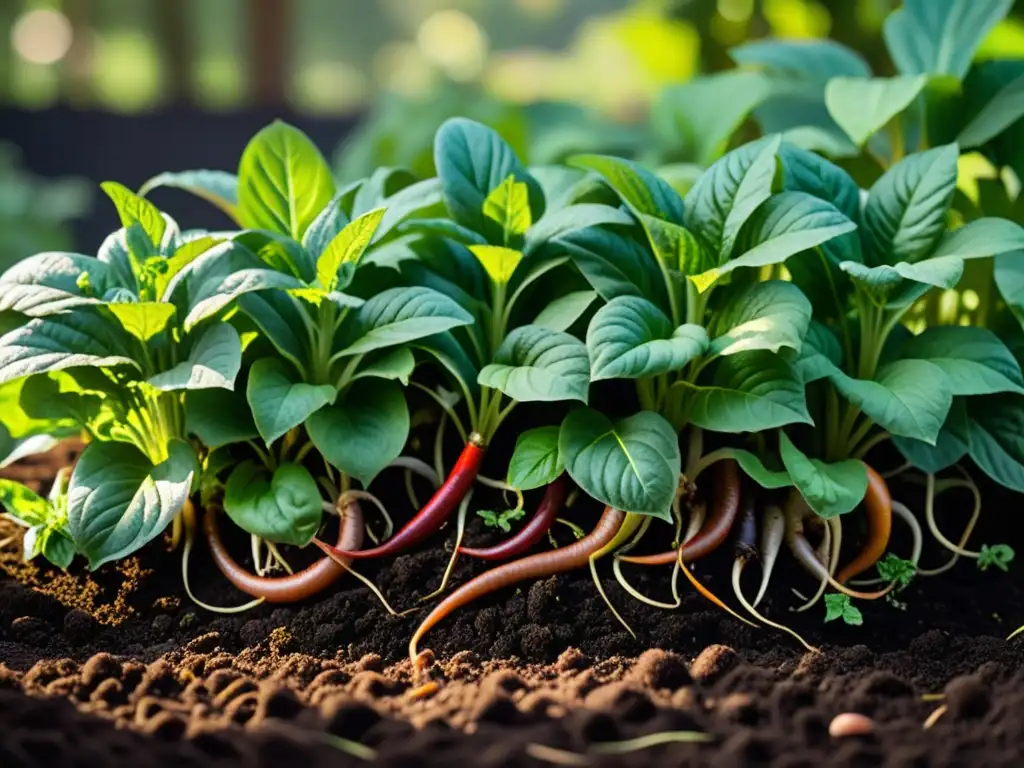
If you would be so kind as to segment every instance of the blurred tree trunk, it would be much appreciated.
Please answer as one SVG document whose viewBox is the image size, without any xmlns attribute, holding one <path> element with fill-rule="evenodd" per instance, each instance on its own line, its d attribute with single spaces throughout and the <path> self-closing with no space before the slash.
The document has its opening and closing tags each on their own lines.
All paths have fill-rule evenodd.
<svg viewBox="0 0 1024 768">
<path fill-rule="evenodd" d="M 72 44 L 63 62 L 63 82 L 64 96 L 68 104 L 76 107 L 88 105 L 93 96 L 92 80 L 93 32 L 90 24 L 93 7 L 93 0 L 65 0 L 63 7 L 72 29 Z"/>
<path fill-rule="evenodd" d="M 255 106 L 278 107 L 285 103 L 287 86 L 287 63 L 288 43 L 291 33 L 289 12 L 291 4 L 289 0 L 252 0 L 249 15 L 249 55 L 251 99 Z"/>
<path fill-rule="evenodd" d="M 165 87 L 166 99 L 170 104 L 183 104 L 189 102 L 191 93 L 191 76 L 190 63 L 192 59 L 192 49 L 188 27 L 186 0 L 161 0 L 156 4 L 157 20 L 157 37 L 161 49 L 166 75 Z"/>
</svg>

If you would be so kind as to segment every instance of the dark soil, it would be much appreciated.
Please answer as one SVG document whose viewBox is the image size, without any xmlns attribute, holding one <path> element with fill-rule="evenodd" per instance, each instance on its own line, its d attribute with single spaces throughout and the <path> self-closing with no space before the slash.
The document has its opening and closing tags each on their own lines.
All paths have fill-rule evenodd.
<svg viewBox="0 0 1024 768">
<path fill-rule="evenodd" d="M 903 611 L 882 601 L 863 603 L 864 627 L 822 624 L 824 608 L 793 615 L 789 584 L 806 591 L 813 586 L 784 559 L 762 609 L 771 617 L 791 623 L 824 652 L 810 655 L 785 634 L 747 627 L 713 608 L 683 583 L 683 605 L 676 611 L 657 610 L 629 598 L 602 567 L 603 586 L 637 635 L 636 640 L 614 619 L 585 572 L 556 577 L 504 592 L 439 624 L 422 643 L 437 655 L 426 675 L 437 684 L 424 691 L 405 657 L 408 640 L 422 614 L 391 618 L 366 588 L 347 577 L 319 600 L 288 607 L 263 606 L 237 616 L 212 614 L 192 606 L 180 584 L 180 556 L 155 543 L 133 560 L 90 576 L 78 562 L 70 576 L 19 563 L 16 551 L 0 554 L 0 567 L 17 578 L 0 578 L 0 765 L 282 765 L 282 759 L 307 765 L 359 763 L 337 736 L 373 748 L 382 762 L 399 765 L 540 765 L 581 763 L 647 765 L 1019 765 L 1024 757 L 1024 642 L 1003 639 L 1024 619 L 1024 584 L 1019 567 L 981 573 L 968 561 L 935 579 L 920 579 L 899 595 Z M 400 610 L 438 586 L 454 536 L 448 531 L 413 554 L 360 567 Z M 1024 553 L 1019 523 L 999 511 L 1015 509 L 1020 500 L 987 489 L 987 513 L 972 543 L 1005 541 Z M 664 744 L 621 756 L 599 756 L 600 743 L 680 729 L 709 734 L 708 744 Z M 239 605 L 244 599 L 214 571 L 200 543 L 193 558 L 192 582 L 200 599 L 219 605 Z M 872 735 L 836 739 L 828 736 L 829 721 L 840 712 L 862 712 L 877 723 Z M 700 580 L 732 603 L 725 550 L 697 567 Z M 669 568 L 627 571 L 639 591 L 667 600 Z M 955 538 L 965 514 L 952 497 L 942 512 L 942 524 Z M 473 520 L 466 533 L 472 545 L 491 540 L 495 535 Z M 599 508 L 583 504 L 570 515 L 584 526 L 596 519 Z M 452 578 L 458 584 L 485 566 L 461 561 Z M 240 536 L 227 541 L 242 563 L 247 549 Z M 924 721 L 941 705 L 946 708 L 933 727 L 924 730 Z M 940 563 L 943 556 L 929 545 L 924 564 Z M 897 526 L 893 550 L 906 550 Z"/>
</svg>

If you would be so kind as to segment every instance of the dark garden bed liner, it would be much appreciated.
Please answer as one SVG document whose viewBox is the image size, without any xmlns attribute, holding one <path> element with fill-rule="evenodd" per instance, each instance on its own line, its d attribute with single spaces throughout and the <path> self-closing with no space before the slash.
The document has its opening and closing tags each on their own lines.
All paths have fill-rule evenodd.
<svg viewBox="0 0 1024 768">
<path fill-rule="evenodd" d="M 215 615 L 193 607 L 181 587 L 179 557 L 155 543 L 121 566 L 90 576 L 79 567 L 72 578 L 19 564 L 16 550 L 4 550 L 0 586 L 0 766 L 27 765 L 282 765 L 282 759 L 309 765 L 359 764 L 332 736 L 371 746 L 385 763 L 414 765 L 548 765 L 569 759 L 542 746 L 584 754 L 593 744 L 662 731 L 699 730 L 712 735 L 710 743 L 658 745 L 624 757 L 590 756 L 590 764 L 667 765 L 1019 765 L 1024 757 L 1024 642 L 1003 640 L 1024 618 L 1021 571 L 981 573 L 965 561 L 943 577 L 918 580 L 900 595 L 905 611 L 881 602 L 862 604 L 865 626 L 822 625 L 823 607 L 801 615 L 790 613 L 789 585 L 807 588 L 810 581 L 783 562 L 765 606 L 770 615 L 789 621 L 824 653 L 809 655 L 783 633 L 748 628 L 714 609 L 684 585 L 684 605 L 670 613 L 630 600 L 602 567 L 609 596 L 639 635 L 635 640 L 616 622 L 585 572 L 556 577 L 503 593 L 455 615 L 429 633 L 423 645 L 436 655 L 428 674 L 441 685 L 436 693 L 415 699 L 405 645 L 422 613 L 391 618 L 366 589 L 347 577 L 319 600 L 288 607 L 263 606 L 239 615 Z M 448 530 L 415 553 L 360 567 L 401 610 L 437 587 L 454 535 Z M 974 542 L 1004 540 L 1024 552 L 1010 499 L 987 490 L 987 511 Z M 200 542 L 193 558 L 192 581 L 199 598 L 222 606 L 244 601 L 215 571 Z M 831 717 L 846 710 L 868 714 L 879 724 L 871 736 L 834 740 L 826 733 Z M 728 600 L 728 555 L 724 551 L 696 568 L 701 579 Z M 666 599 L 669 568 L 627 571 L 641 592 Z M 949 532 L 958 532 L 964 511 L 947 505 L 941 512 Z M 474 519 L 466 533 L 471 544 L 494 538 Z M 461 561 L 453 576 L 457 584 L 486 565 Z M 596 520 L 597 506 L 572 510 L 576 521 Z M 946 713 L 927 731 L 922 722 L 942 704 Z M 227 539 L 244 563 L 242 538 Z M 926 546 L 926 563 L 939 562 L 941 554 Z M 897 527 L 892 549 L 906 547 Z"/>
</svg>

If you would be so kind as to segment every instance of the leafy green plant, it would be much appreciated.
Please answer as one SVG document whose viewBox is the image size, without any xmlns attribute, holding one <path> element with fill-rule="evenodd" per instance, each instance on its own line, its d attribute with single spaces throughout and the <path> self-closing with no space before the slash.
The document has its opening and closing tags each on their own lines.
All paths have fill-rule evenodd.
<svg viewBox="0 0 1024 768">
<path fill-rule="evenodd" d="M 485 526 L 499 529 L 506 533 L 511 532 L 511 523 L 525 516 L 525 510 L 521 508 L 514 508 L 512 509 L 507 509 L 496 512 L 492 510 L 479 510 L 475 513 L 483 520 Z"/>
<path fill-rule="evenodd" d="M 860 610 L 852 604 L 851 598 L 847 595 L 837 593 L 825 595 L 824 599 L 826 610 L 825 623 L 842 618 L 844 623 L 850 626 L 861 626 L 863 622 L 863 616 Z"/>
<path fill-rule="evenodd" d="M 7 479 L 0 479 L 0 504 L 7 510 L 6 516 L 26 529 L 23 541 L 23 558 L 27 561 L 41 555 L 58 568 L 67 569 L 75 556 L 75 547 L 67 522 L 67 478 L 65 470 L 61 470 L 54 482 L 47 498 L 41 497 L 24 485 Z"/>
</svg>

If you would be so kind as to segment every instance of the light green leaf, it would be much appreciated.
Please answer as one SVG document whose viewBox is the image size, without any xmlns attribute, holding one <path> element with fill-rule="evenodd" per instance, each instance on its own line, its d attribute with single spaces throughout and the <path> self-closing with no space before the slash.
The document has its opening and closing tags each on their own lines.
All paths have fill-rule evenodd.
<svg viewBox="0 0 1024 768">
<path fill-rule="evenodd" d="M 930 259 L 945 258 L 971 259 L 992 257 L 1005 253 L 1024 249 L 1024 227 L 1014 222 L 1004 219 L 987 217 L 974 220 L 955 230 L 944 233 L 935 250 L 931 255 Z"/>
<path fill-rule="evenodd" d="M 862 500 L 867 490 L 868 480 L 867 469 L 864 463 L 858 459 L 850 459 L 830 464 L 804 455 L 791 441 L 785 433 L 780 433 L 780 452 L 783 463 L 792 481 L 813 511 L 821 517 L 828 518 L 852 511 Z"/>
<path fill-rule="evenodd" d="M 486 196 L 483 205 L 483 213 L 501 226 L 507 240 L 510 236 L 525 235 L 532 224 L 532 215 L 529 204 L 529 190 L 526 183 L 517 181 L 513 173 L 507 177 Z"/>
<path fill-rule="evenodd" d="M 705 290 L 723 276 L 739 268 L 758 267 L 782 263 L 792 256 L 809 250 L 856 229 L 856 225 L 830 203 L 803 192 L 790 191 L 776 194 L 764 203 L 747 223 L 742 233 L 740 254 L 716 268 L 692 278 L 698 289 Z"/>
<path fill-rule="evenodd" d="M 884 22 L 884 37 L 891 56 L 901 74 L 951 75 L 961 80 L 966 74 L 977 48 L 989 32 L 1009 12 L 1014 0 L 904 0 L 903 6 L 889 15 Z"/>
<path fill-rule="evenodd" d="M 766 38 L 746 42 L 729 50 L 730 55 L 739 65 L 758 66 L 772 72 L 802 75 L 824 86 L 831 78 L 839 76 L 867 77 L 871 75 L 870 67 L 860 54 L 841 44 L 828 39 L 796 40 Z"/>
<path fill-rule="evenodd" d="M 670 270 L 675 270 L 685 275 L 697 275 L 712 269 L 718 262 L 718 256 L 704 247 L 693 233 L 685 227 L 641 214 L 640 219 L 646 231 L 656 258 Z"/>
<path fill-rule="evenodd" d="M 701 326 L 689 324 L 674 328 L 668 317 L 652 303 L 639 297 L 625 296 L 613 300 L 598 310 L 587 329 L 587 350 L 590 361 L 590 376 L 593 381 L 616 378 L 644 378 L 679 370 L 706 351 L 708 344 L 707 332 Z"/>
<path fill-rule="evenodd" d="M 116 182 L 107 181 L 99 185 L 115 205 L 124 228 L 130 228 L 133 224 L 138 223 L 149 238 L 153 246 L 160 249 L 167 228 L 167 224 L 159 209 L 150 202 L 140 197 L 124 186 Z"/>
<path fill-rule="evenodd" d="M 563 421 L 559 435 L 559 451 L 569 475 L 588 495 L 602 503 L 626 512 L 646 514 L 668 521 L 672 520 L 670 509 L 678 487 L 681 462 L 677 435 L 669 423 L 657 413 L 645 411 L 614 422 L 601 413 L 590 408 L 581 408 L 571 412 Z"/>
<path fill-rule="evenodd" d="M 766 350 L 777 353 L 783 346 L 799 351 L 811 319 L 812 307 L 806 296 L 793 283 L 777 280 L 773 280 L 739 288 L 729 293 L 720 309 L 713 314 L 707 333 L 713 338 L 708 352 L 713 355 L 730 355 L 751 350 Z"/>
<path fill-rule="evenodd" d="M 794 423 L 813 423 L 808 413 L 803 383 L 795 369 L 781 357 L 765 351 L 742 352 L 723 358 L 716 363 L 710 381 L 700 381 L 695 385 L 681 381 L 673 387 L 688 405 L 687 414 L 690 423 L 706 430 L 735 433 L 762 431 Z"/>
<path fill-rule="evenodd" d="M 773 183 L 777 167 L 777 155 L 781 142 L 781 136 L 768 136 L 731 151 L 711 166 L 697 182 L 685 198 L 685 227 L 696 234 L 716 252 L 719 264 L 730 258 L 742 227 L 758 207 L 771 196 Z"/>
<path fill-rule="evenodd" d="M 115 317 L 126 331 L 144 343 L 163 331 L 177 310 L 173 304 L 158 302 L 127 302 L 125 303 L 109 303 L 105 306 Z"/>
<path fill-rule="evenodd" d="M 434 147 L 434 163 L 441 182 L 443 196 L 452 218 L 456 223 L 485 236 L 486 242 L 503 242 L 501 227 L 484 214 L 484 203 L 488 196 L 510 176 L 527 185 L 532 220 L 538 220 L 543 213 L 544 200 L 541 188 L 520 162 L 509 145 L 493 129 L 469 119 L 459 117 L 447 120 L 436 133 Z"/>
<path fill-rule="evenodd" d="M 404 346 L 385 350 L 380 354 L 374 356 L 360 366 L 351 380 L 362 378 L 380 378 L 400 381 L 404 385 L 408 385 L 416 364 L 415 357 L 409 348 Z"/>
<path fill-rule="evenodd" d="M 472 323 L 473 317 L 453 300 L 437 291 L 422 287 L 400 287 L 386 290 L 372 297 L 350 318 L 351 322 L 342 328 L 346 342 L 342 348 L 345 355 L 363 354 L 378 349 L 402 344 Z"/>
<path fill-rule="evenodd" d="M 901 357 L 927 360 L 942 370 L 947 385 L 954 396 L 984 395 L 1008 392 L 1024 393 L 1024 381 L 1019 364 L 1011 352 L 993 332 L 985 328 L 953 326 L 940 326 L 927 329 L 923 333 L 908 340 L 901 349 Z"/>
<path fill-rule="evenodd" d="M 319 151 L 301 130 L 280 121 L 276 121 L 255 135 L 244 151 L 240 162 L 238 178 L 238 213 L 243 226 L 271 231 L 301 241 L 308 227 L 334 196 L 335 187 L 330 168 Z"/>
<path fill-rule="evenodd" d="M 196 170 L 179 172 L 164 172 L 148 180 L 139 190 L 138 195 L 145 198 L 152 190 L 162 187 L 182 189 L 208 201 L 222 210 L 234 221 L 238 224 L 238 179 L 235 174 L 216 170 Z"/>
<path fill-rule="evenodd" d="M 891 266 L 883 264 L 871 268 L 858 262 L 844 261 L 839 264 L 840 269 L 849 274 L 852 279 L 859 283 L 875 296 L 882 300 L 886 299 L 892 291 L 901 285 L 904 279 L 917 283 L 947 289 L 955 287 L 962 275 L 964 267 L 962 259 L 951 257 L 927 259 L 914 263 L 899 262 Z"/>
<path fill-rule="evenodd" d="M 512 399 L 522 402 L 572 400 L 587 401 L 589 385 L 589 361 L 585 345 L 573 336 L 532 325 L 526 325 L 515 329 L 505 338 L 494 357 L 494 361 L 480 370 L 478 384 L 499 390 Z"/>
<path fill-rule="evenodd" d="M 384 214 L 386 209 L 378 208 L 359 217 L 344 227 L 339 234 L 332 239 L 317 260 L 317 277 L 324 289 L 330 292 L 336 289 L 338 281 L 338 272 L 342 265 L 349 264 L 357 265 L 364 252 L 370 244 Z"/>
<path fill-rule="evenodd" d="M 238 333 L 229 323 L 211 325 L 195 342 L 186 360 L 170 369 L 149 379 L 149 384 L 158 389 L 166 391 L 186 389 L 195 390 L 216 387 L 233 390 L 235 379 L 241 367 L 241 342 Z"/>
<path fill-rule="evenodd" d="M 888 170 L 871 188 L 864 212 L 864 238 L 868 246 L 869 267 L 903 261 L 911 263 L 931 254 L 945 231 L 946 225 L 945 217 L 951 203 L 957 179 L 958 148 L 954 145 L 946 145 L 909 156 Z"/>
<path fill-rule="evenodd" d="M 307 422 L 307 430 L 313 443 L 326 460 L 343 472 L 358 480 L 367 488 L 378 473 L 399 456 L 407 440 L 410 424 L 408 409 L 401 388 L 396 382 L 363 380 L 354 383 L 346 392 L 342 401 L 321 409 L 312 415 Z"/>
<path fill-rule="evenodd" d="M 187 500 L 198 465 L 194 451 L 187 443 L 175 439 L 168 445 L 168 459 L 154 466 L 135 446 L 118 442 L 96 442 L 88 445 L 76 464 L 68 488 L 68 525 L 76 546 L 88 559 L 92 569 L 132 553 L 159 535 L 180 511 Z"/>
<path fill-rule="evenodd" d="M 855 379 L 837 370 L 831 377 L 838 391 L 890 434 L 918 439 L 934 445 L 952 403 L 952 394 L 941 369 L 932 363 L 924 360 L 905 359 L 896 361 L 880 368 L 874 380 Z"/>
<path fill-rule="evenodd" d="M 201 258 L 208 260 L 226 256 L 237 246 L 233 243 L 210 236 L 205 236 L 185 242 L 166 260 L 164 270 L 153 277 L 154 294 L 160 301 L 170 302 L 177 287 L 186 280 L 194 264 Z"/>
<path fill-rule="evenodd" d="M 537 315 L 532 324 L 555 331 L 567 331 L 590 307 L 598 297 L 597 292 L 590 290 L 583 290 L 570 292 L 554 300 Z"/>
<path fill-rule="evenodd" d="M 27 375 L 84 366 L 99 367 L 111 367 L 119 365 L 139 366 L 131 357 L 124 338 L 112 333 L 109 322 L 95 313 L 81 311 L 32 320 L 0 337 L 0 384 Z"/>
<path fill-rule="evenodd" d="M 524 247 L 524 254 L 528 256 L 561 237 L 570 236 L 574 231 L 607 225 L 631 226 L 634 222 L 630 214 L 622 209 L 595 203 L 581 203 L 550 211 L 527 232 Z"/>
<path fill-rule="evenodd" d="M 1018 321 L 1024 328 L 1024 250 L 997 255 L 994 261 L 994 279 L 999 292 Z"/>
<path fill-rule="evenodd" d="M 48 524 L 54 514 L 50 504 L 45 498 L 41 497 L 24 485 L 13 480 L 0 478 L 0 509 L 16 519 L 21 525 L 28 527 Z"/>
<path fill-rule="evenodd" d="M 764 489 L 778 489 L 792 486 L 793 482 L 786 470 L 774 470 L 767 467 L 757 455 L 741 449 L 729 448 L 723 451 L 730 457 L 735 459 L 745 474 L 756 482 Z"/>
<path fill-rule="evenodd" d="M 491 280 L 498 285 L 505 285 L 510 281 L 512 276 L 522 259 L 522 253 L 518 250 L 502 246 L 484 245 L 470 245 L 469 249 L 484 268 Z"/>
<path fill-rule="evenodd" d="M 233 301 L 247 294 L 273 289 L 291 290 L 300 289 L 304 286 L 297 278 L 273 270 L 257 268 L 234 271 L 228 274 L 210 275 L 208 281 L 204 280 L 200 293 L 194 297 L 184 324 L 186 332 L 190 331 L 198 324 L 226 307 Z M 225 269 L 230 265 L 224 264 Z"/>
<path fill-rule="evenodd" d="M 190 390 L 185 399 L 186 426 L 188 433 L 197 436 L 207 448 L 212 449 L 257 438 L 259 434 L 250 409 L 243 393 L 221 389 Z"/>
<path fill-rule="evenodd" d="M 232 470 L 225 485 L 224 509 L 233 522 L 244 531 L 274 543 L 304 546 L 309 543 L 318 530 L 322 515 L 322 504 L 319 489 L 313 477 L 305 467 L 291 463 L 281 464 L 271 474 L 268 469 L 253 462 L 246 462 Z"/>
<path fill-rule="evenodd" d="M 882 77 L 866 78 L 836 77 L 829 81 L 825 91 L 825 102 L 831 116 L 857 146 L 862 147 L 874 135 L 889 123 L 891 119 L 900 114 L 918 97 L 927 82 L 927 76 Z"/>
<path fill-rule="evenodd" d="M 337 393 L 334 387 L 329 385 L 312 385 L 299 381 L 293 369 L 283 361 L 272 358 L 265 358 L 255 362 L 250 371 L 247 389 L 247 398 L 257 427 L 266 444 L 270 445 L 292 428 L 303 424 L 314 413 L 334 401 Z"/>
<path fill-rule="evenodd" d="M 917 440 L 897 436 L 892 438 L 893 444 L 914 467 L 926 473 L 937 474 L 953 466 L 963 458 L 969 450 L 968 419 L 964 399 L 958 398 L 953 400 L 953 405 L 934 445 Z"/>
<path fill-rule="evenodd" d="M 567 253 L 588 282 L 601 297 L 607 301 L 622 295 L 641 296 L 653 301 L 667 311 L 668 301 L 664 280 L 659 268 L 649 256 L 646 248 L 627 235 L 600 228 L 593 228 L 573 232 L 557 240 L 557 245 Z"/>
<path fill-rule="evenodd" d="M 564 470 L 564 465 L 559 452 L 559 438 L 560 428 L 556 426 L 547 426 L 528 430 L 519 435 L 508 469 L 507 482 L 511 487 L 524 491 L 545 486 L 556 480 Z"/>
<path fill-rule="evenodd" d="M 683 203 L 678 193 L 666 182 L 649 170 L 634 162 L 616 157 L 597 155 L 578 155 L 569 159 L 568 165 L 594 171 L 600 175 L 610 187 L 614 189 L 636 215 L 643 214 L 661 220 L 679 224 L 683 224 Z"/>
<path fill-rule="evenodd" d="M 59 313 L 80 306 L 99 303 L 99 297 L 118 284 L 115 275 L 106 263 L 85 255 L 71 253 L 47 252 L 31 256 L 18 262 L 0 274 L 0 312 L 9 310 L 33 317 L 39 317 Z M 88 294 L 82 290 L 80 283 L 83 274 L 87 275 L 90 290 Z"/>
</svg>

